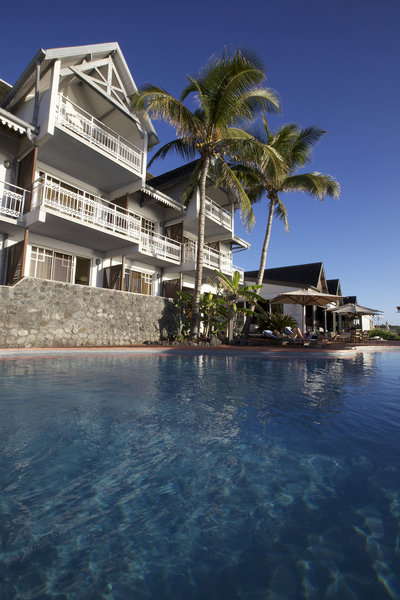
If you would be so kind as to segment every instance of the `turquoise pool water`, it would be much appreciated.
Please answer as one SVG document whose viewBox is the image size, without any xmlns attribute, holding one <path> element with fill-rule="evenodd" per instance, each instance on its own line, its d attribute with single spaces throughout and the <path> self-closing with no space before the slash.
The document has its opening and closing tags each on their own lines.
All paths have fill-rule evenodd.
<svg viewBox="0 0 400 600">
<path fill-rule="evenodd" d="M 282 355 L 218 353 L 73 354 L 16 358 L 12 356 L 0 360 L 0 600 L 23 599 L 146 599 L 175 600 L 400 599 L 400 351 L 330 356 L 303 353 Z"/>
</svg>

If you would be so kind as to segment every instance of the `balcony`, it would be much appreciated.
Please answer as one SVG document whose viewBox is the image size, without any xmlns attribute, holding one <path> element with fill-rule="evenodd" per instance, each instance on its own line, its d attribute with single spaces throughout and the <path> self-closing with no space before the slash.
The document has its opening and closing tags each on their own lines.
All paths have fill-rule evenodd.
<svg viewBox="0 0 400 600">
<path fill-rule="evenodd" d="M 240 275 L 240 281 L 243 282 L 244 278 L 244 268 L 236 267 L 232 264 L 232 257 L 230 253 L 223 253 L 211 248 L 207 246 L 204 246 L 203 263 L 204 267 L 210 269 L 219 271 L 229 276 L 233 276 L 234 272 L 238 271 Z M 183 263 L 196 263 L 197 249 L 197 242 L 185 242 L 183 246 Z"/>
<path fill-rule="evenodd" d="M 68 237 L 68 228 L 65 224 L 54 228 L 52 232 L 43 223 L 30 228 L 48 235 L 58 230 L 64 233 L 63 241 L 69 241 L 83 245 L 89 244 L 92 248 L 108 251 L 121 247 L 121 241 L 110 243 L 110 236 L 127 239 L 130 243 L 128 247 L 120 249 L 128 256 L 140 253 L 152 257 L 180 263 L 181 251 L 181 244 L 164 236 L 146 230 L 143 218 L 132 211 L 119 208 L 113 204 L 99 197 L 54 179 L 50 175 L 45 175 L 36 181 L 33 188 L 32 203 L 32 211 L 42 208 L 49 209 L 53 215 L 63 216 L 69 220 L 77 222 L 82 227 L 77 231 L 71 231 L 70 235 L 75 237 Z M 100 238 L 102 234 L 108 234 L 108 240 L 103 242 Z"/>
<path fill-rule="evenodd" d="M 205 212 L 207 217 L 227 229 L 232 230 L 232 216 L 231 212 L 221 208 L 218 204 L 209 198 L 206 197 Z"/>
<path fill-rule="evenodd" d="M 88 113 L 76 104 L 59 93 L 58 98 L 56 114 L 56 123 L 61 126 L 72 132 L 91 146 L 98 149 L 135 172 L 141 175 L 143 164 L 143 152 L 137 147 Z"/>
<path fill-rule="evenodd" d="M 5 215 L 3 216 L 19 219 L 22 215 L 24 210 L 26 190 L 22 188 L 12 184 L 0 181 L 0 215 Z"/>
<path fill-rule="evenodd" d="M 166 259 L 172 260 L 175 262 L 180 263 L 181 259 L 181 244 L 171 239 L 161 235 L 142 232 L 140 236 L 140 251 L 160 258 L 164 257 Z"/>
</svg>

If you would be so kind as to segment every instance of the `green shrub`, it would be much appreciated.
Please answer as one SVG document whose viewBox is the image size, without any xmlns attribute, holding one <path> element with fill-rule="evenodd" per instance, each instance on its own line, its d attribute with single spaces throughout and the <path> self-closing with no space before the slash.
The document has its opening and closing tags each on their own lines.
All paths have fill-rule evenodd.
<svg viewBox="0 0 400 600">
<path fill-rule="evenodd" d="M 378 336 L 386 340 L 400 340 L 400 336 L 395 334 L 394 332 L 378 328 L 380 329 L 374 329 L 369 332 L 369 337 L 373 337 Z"/>
<path fill-rule="evenodd" d="M 258 324 L 261 329 L 268 329 L 282 333 L 286 327 L 298 327 L 297 321 L 292 317 L 288 315 L 284 315 L 276 313 L 267 313 L 263 311 L 263 313 L 259 315 L 257 320 Z"/>
</svg>

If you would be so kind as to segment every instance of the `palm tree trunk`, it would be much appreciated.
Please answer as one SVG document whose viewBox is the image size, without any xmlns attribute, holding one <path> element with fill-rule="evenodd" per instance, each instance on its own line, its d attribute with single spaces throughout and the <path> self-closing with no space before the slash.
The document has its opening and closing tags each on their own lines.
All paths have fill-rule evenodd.
<svg viewBox="0 0 400 600">
<path fill-rule="evenodd" d="M 202 282 L 203 268 L 204 243 L 205 229 L 205 211 L 206 189 L 206 183 L 209 165 L 210 163 L 210 159 L 207 155 L 204 159 L 199 187 L 200 201 L 198 224 L 197 256 L 196 259 L 196 274 L 192 312 L 191 329 L 190 334 L 192 338 L 196 337 L 199 333 L 200 319 L 199 303 L 200 299 Z"/>
<path fill-rule="evenodd" d="M 266 230 L 264 241 L 262 248 L 260 259 L 259 271 L 258 272 L 256 284 L 261 285 L 263 281 L 266 262 L 268 248 L 270 240 L 271 234 L 272 225 L 276 201 L 273 196 L 268 198 L 270 199 L 269 207 L 269 211 Z M 248 335 L 252 318 L 251 316 L 248 316 L 242 331 L 243 335 Z M 252 304 L 249 308 L 253 311 L 256 305 Z"/>
<path fill-rule="evenodd" d="M 267 255 L 270 239 L 273 219 L 276 200 L 272 197 L 270 197 L 269 211 L 265 236 L 260 259 L 260 264 L 256 284 L 261 285 L 263 281 L 266 262 Z"/>
</svg>

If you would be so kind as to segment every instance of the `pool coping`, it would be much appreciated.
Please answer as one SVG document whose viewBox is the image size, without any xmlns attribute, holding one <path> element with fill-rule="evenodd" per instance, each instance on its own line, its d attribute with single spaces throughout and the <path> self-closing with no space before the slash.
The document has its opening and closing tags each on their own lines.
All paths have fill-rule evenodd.
<svg viewBox="0 0 400 600">
<path fill-rule="evenodd" d="M 195 345 L 149 345 L 141 344 L 129 346 L 93 346 L 25 348 L 0 348 L 0 360 L 14 358 L 27 358 L 63 355 L 112 354 L 116 355 L 129 354 L 161 354 L 183 352 L 195 352 L 199 353 L 218 352 L 242 353 L 247 352 L 266 355 L 267 354 L 312 354 L 351 355 L 357 352 L 371 351 L 376 352 L 400 348 L 400 342 L 384 341 L 377 343 L 360 343 L 352 345 L 340 343 L 333 343 L 314 347 L 267 345 L 250 346 L 246 345 L 222 345 L 217 346 Z"/>
</svg>

